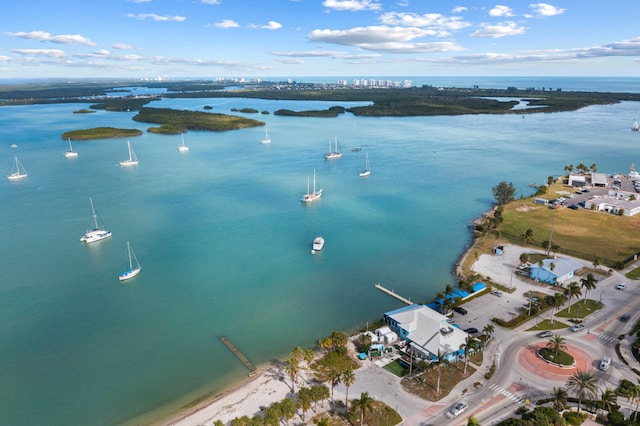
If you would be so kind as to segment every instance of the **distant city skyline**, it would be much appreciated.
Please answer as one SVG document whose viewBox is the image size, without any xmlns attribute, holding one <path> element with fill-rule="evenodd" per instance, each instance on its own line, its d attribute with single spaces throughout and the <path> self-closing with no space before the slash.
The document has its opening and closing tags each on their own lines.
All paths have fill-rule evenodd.
<svg viewBox="0 0 640 426">
<path fill-rule="evenodd" d="M 628 1 L 567 0 L 550 3 L 465 1 L 456 3 L 401 0 L 268 0 L 260 3 L 242 0 L 111 0 L 100 2 L 27 0 L 6 5 L 0 18 L 0 79 L 24 78 L 141 78 L 238 77 L 267 79 L 271 77 L 337 76 L 370 79 L 386 76 L 635 76 L 640 66 L 640 32 L 637 22 L 638 13 Z"/>
</svg>

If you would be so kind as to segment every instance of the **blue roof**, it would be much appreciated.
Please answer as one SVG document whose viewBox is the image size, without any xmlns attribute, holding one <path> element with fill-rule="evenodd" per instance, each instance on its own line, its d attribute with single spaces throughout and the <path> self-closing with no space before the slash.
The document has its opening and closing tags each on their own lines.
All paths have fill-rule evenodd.
<svg viewBox="0 0 640 426">
<path fill-rule="evenodd" d="M 473 287 L 472 286 L 474 292 L 477 292 L 483 290 L 487 288 L 485 284 L 481 282 L 478 282 L 474 284 Z"/>
</svg>

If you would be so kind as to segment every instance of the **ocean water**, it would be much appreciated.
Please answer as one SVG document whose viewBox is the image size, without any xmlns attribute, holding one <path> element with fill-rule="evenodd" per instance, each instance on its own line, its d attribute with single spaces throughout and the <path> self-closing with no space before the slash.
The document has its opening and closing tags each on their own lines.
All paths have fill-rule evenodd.
<svg viewBox="0 0 640 426">
<path fill-rule="evenodd" d="M 116 165 L 127 156 L 125 138 L 74 143 L 77 159 L 65 159 L 66 142 L 59 137 L 64 131 L 102 126 L 146 129 L 149 125 L 132 121 L 133 113 L 72 114 L 89 104 L 4 107 L 0 109 L 0 166 L 10 173 L 14 155 L 18 156 L 30 175 L 19 183 L 0 180 L 0 423 L 18 425 L 45 422 L 52 425 L 140 423 L 167 414 L 189 400 L 220 389 L 248 374 L 244 367 L 218 339 L 227 335 L 255 365 L 283 357 L 296 345 L 308 347 L 334 330 L 353 330 L 401 304 L 373 288 L 377 281 L 414 301 L 428 301 L 447 284 L 455 284 L 452 268 L 470 242 L 470 221 L 492 205 L 491 187 L 503 180 L 513 182 L 520 194 L 530 194 L 529 182 L 543 183 L 548 175 L 561 175 L 566 164 L 595 163 L 603 173 L 627 172 L 632 162 L 640 163 L 640 135 L 630 131 L 632 121 L 639 116 L 639 103 L 627 102 L 614 105 L 589 107 L 574 112 L 531 115 L 387 118 L 366 118 L 345 114 L 333 119 L 246 115 L 266 122 L 273 142 L 263 146 L 264 127 L 219 133 L 187 131 L 184 138 L 191 151 L 179 154 L 180 136 L 145 134 L 130 140 L 140 160 L 139 167 L 124 169 Z M 199 110 L 210 104 L 216 113 L 244 107 L 273 112 L 281 108 L 303 110 L 358 103 L 274 101 L 235 99 L 165 99 L 152 106 Z M 113 237 L 93 246 L 78 242 L 88 223 L 89 196 Z M 122 285 L 116 276 L 127 267 L 126 242 L 131 242 L 143 269 L 138 277 Z M 322 200 L 307 206 L 299 201 L 315 168 Z M 328 161 L 322 157 L 336 135 L 345 155 L 340 160 Z M 310 255 L 312 239 L 319 234 L 327 240 L 322 254 Z M 360 179 L 367 151 L 373 175 Z"/>
</svg>

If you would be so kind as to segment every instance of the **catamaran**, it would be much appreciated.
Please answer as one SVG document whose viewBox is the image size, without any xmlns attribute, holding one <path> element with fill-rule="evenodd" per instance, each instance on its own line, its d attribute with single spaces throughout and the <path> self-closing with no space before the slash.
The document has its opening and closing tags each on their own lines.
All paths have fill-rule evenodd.
<svg viewBox="0 0 640 426">
<path fill-rule="evenodd" d="M 364 155 L 366 155 L 365 170 L 359 173 L 360 178 L 361 177 L 366 177 L 370 176 L 371 173 L 370 168 L 368 157 L 368 152 Z"/>
<path fill-rule="evenodd" d="M 182 133 L 181 137 L 182 135 L 181 143 L 178 148 L 178 151 L 181 152 L 185 152 L 189 151 L 189 147 L 185 145 L 184 138 L 184 134 Z"/>
<path fill-rule="evenodd" d="M 139 274 L 141 270 L 141 266 L 136 257 L 135 254 L 131 248 L 129 241 L 127 241 L 127 248 L 129 263 L 129 269 L 122 273 L 118 277 L 120 281 L 124 281 L 133 278 Z"/>
<path fill-rule="evenodd" d="M 304 203 L 309 203 L 315 201 L 321 197 L 323 189 L 316 190 L 316 172 L 314 168 L 313 181 L 313 192 L 310 191 L 310 184 L 309 179 L 308 177 L 307 188 L 307 193 L 303 195 L 302 199 L 300 200 Z"/>
<path fill-rule="evenodd" d="M 261 141 L 262 144 L 267 144 L 271 143 L 271 139 L 268 133 L 268 130 L 265 126 L 265 136 Z"/>
<path fill-rule="evenodd" d="M 338 145 L 337 134 L 335 137 L 335 147 L 333 151 L 332 150 L 331 140 L 329 143 L 329 152 L 325 154 L 325 158 L 328 159 L 336 159 L 341 158 L 343 154 L 341 153 L 343 152 L 339 151 Z"/>
<path fill-rule="evenodd" d="M 17 156 L 16 155 L 15 160 L 14 171 L 6 177 L 10 180 L 18 180 L 24 178 L 28 176 L 27 172 L 23 165 L 19 161 Z"/>
<path fill-rule="evenodd" d="M 73 150 L 71 143 L 70 138 L 68 138 L 69 151 L 65 151 L 64 156 L 68 158 L 78 157 L 78 153 L 74 151 Z"/>
<path fill-rule="evenodd" d="M 111 237 L 112 233 L 104 228 L 105 225 L 99 226 L 98 221 L 98 217 L 95 210 L 91 196 L 90 199 L 90 218 L 89 223 L 92 228 L 91 230 L 88 228 L 84 235 L 80 238 L 80 242 L 91 243 L 95 242 Z"/>
<path fill-rule="evenodd" d="M 139 163 L 138 159 L 130 143 L 130 141 L 127 141 L 128 146 L 129 158 L 125 160 L 119 162 L 120 166 L 129 166 L 138 165 Z"/>
</svg>

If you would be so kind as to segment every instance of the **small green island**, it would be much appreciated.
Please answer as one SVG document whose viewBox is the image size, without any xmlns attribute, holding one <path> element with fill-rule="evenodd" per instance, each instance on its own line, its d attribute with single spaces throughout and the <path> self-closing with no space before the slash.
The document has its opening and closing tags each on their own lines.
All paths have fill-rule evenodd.
<svg viewBox="0 0 640 426">
<path fill-rule="evenodd" d="M 221 131 L 234 130 L 253 127 L 264 126 L 264 122 L 237 116 L 197 111 L 177 110 L 166 108 L 157 108 L 145 107 L 140 109 L 139 113 L 133 117 L 133 121 L 160 124 L 160 127 L 152 127 L 148 128 L 149 133 L 172 134 L 178 134 L 188 130 L 215 131 Z"/>
<path fill-rule="evenodd" d="M 73 114 L 87 114 L 94 113 L 97 111 L 90 109 L 81 109 L 79 110 L 73 111 Z"/>
<path fill-rule="evenodd" d="M 137 129 L 122 129 L 110 127 L 99 127 L 95 128 L 81 130 L 77 130 L 66 132 L 61 135 L 62 139 L 81 140 L 90 140 L 99 139 L 116 138 L 138 136 L 142 135 L 143 132 Z"/>
</svg>

